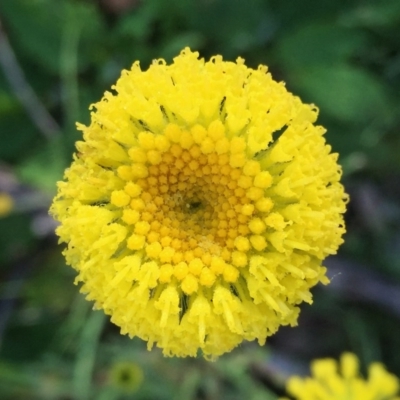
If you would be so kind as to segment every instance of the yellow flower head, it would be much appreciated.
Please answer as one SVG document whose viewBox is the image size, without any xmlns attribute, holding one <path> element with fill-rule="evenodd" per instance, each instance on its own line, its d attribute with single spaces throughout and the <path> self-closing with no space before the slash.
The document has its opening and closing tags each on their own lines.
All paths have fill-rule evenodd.
<svg viewBox="0 0 400 400">
<path fill-rule="evenodd" d="M 315 360 L 312 364 L 312 377 L 308 378 L 293 377 L 289 379 L 287 386 L 288 393 L 298 400 L 393 400 L 400 400 L 399 385 L 399 381 L 397 377 L 387 372 L 381 363 L 372 363 L 369 367 L 367 380 L 363 379 L 359 373 L 358 359 L 353 353 L 344 353 L 341 358 L 338 372 L 338 363 L 332 359 L 325 359 Z"/>
<path fill-rule="evenodd" d="M 228 352 L 244 340 L 257 340 L 261 344 L 282 325 L 296 325 L 299 303 L 312 301 L 309 289 L 320 281 L 327 284 L 326 269 L 320 266 L 325 257 L 336 252 L 345 231 L 342 216 L 347 198 L 340 182 L 341 170 L 324 139 L 324 128 L 313 125 L 317 115 L 317 107 L 304 104 L 273 79 L 264 65 L 255 70 L 248 68 L 240 57 L 234 64 L 216 56 L 206 63 L 197 53 L 185 48 L 170 66 L 162 60 L 155 60 L 147 71 L 142 71 L 137 61 L 130 71 L 123 71 L 116 85 L 96 104 L 89 127 L 78 125 L 84 134 L 84 141 L 78 142 L 75 160 L 67 171 L 50 211 L 61 224 L 56 233 L 69 245 L 64 253 L 68 262 L 78 271 L 77 282 L 83 282 L 81 290 L 119 326 L 122 333 L 137 336 L 163 349 L 165 355 L 195 356 L 200 348 L 208 358 Z"/>
<path fill-rule="evenodd" d="M 14 207 L 14 203 L 13 199 L 8 193 L 2 192 L 0 190 L 0 218 L 8 216 L 11 212 Z"/>
</svg>

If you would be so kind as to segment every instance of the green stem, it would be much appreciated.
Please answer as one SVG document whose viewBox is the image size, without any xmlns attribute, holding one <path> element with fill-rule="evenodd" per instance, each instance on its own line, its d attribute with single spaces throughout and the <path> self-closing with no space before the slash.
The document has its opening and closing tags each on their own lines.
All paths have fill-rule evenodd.
<svg viewBox="0 0 400 400">
<path fill-rule="evenodd" d="M 88 400 L 90 397 L 92 382 L 92 378 L 95 362 L 97 349 L 100 337 L 105 321 L 105 314 L 101 311 L 93 311 L 90 315 L 82 331 L 78 347 L 78 351 L 73 374 L 73 385 L 74 399 L 79 400 Z"/>
</svg>

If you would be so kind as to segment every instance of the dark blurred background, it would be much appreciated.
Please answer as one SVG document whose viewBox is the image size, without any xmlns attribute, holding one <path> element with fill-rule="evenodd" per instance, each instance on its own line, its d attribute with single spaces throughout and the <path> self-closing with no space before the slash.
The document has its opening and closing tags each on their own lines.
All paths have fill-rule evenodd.
<svg viewBox="0 0 400 400">
<path fill-rule="evenodd" d="M 0 0 L 0 399 L 110 400 L 115 399 L 273 399 L 282 394 L 285 378 L 294 373 L 307 374 L 311 359 L 328 356 L 337 357 L 344 351 L 356 352 L 364 369 L 372 361 L 379 360 L 400 377 L 400 0 L 322 0 L 318 1 L 240 0 Z M 75 271 L 66 266 L 54 233 L 55 224 L 48 215 L 48 208 L 55 193 L 55 184 L 71 160 L 75 141 L 81 137 L 75 129 L 75 121 L 89 123 L 89 105 L 99 100 L 119 76 L 121 70 L 140 59 L 142 68 L 147 68 L 152 59 L 163 57 L 169 62 L 185 45 L 197 50 L 207 59 L 217 53 L 230 60 L 243 56 L 248 66 L 268 65 L 275 79 L 285 81 L 289 90 L 320 107 L 319 123 L 328 129 L 327 140 L 340 155 L 346 189 L 352 198 L 346 217 L 348 233 L 338 255 L 326 261 L 332 284 L 314 288 L 314 305 L 303 305 L 298 328 L 282 328 L 263 348 L 253 343 L 244 344 L 215 363 L 209 363 L 201 359 L 165 359 L 158 349 L 148 353 L 143 342 L 122 336 L 100 311 L 94 312 L 73 283 Z"/>
</svg>

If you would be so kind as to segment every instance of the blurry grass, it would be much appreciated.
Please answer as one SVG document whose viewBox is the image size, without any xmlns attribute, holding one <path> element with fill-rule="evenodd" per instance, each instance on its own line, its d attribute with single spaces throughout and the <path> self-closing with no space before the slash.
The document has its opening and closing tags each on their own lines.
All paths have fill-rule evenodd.
<svg viewBox="0 0 400 400">
<path fill-rule="evenodd" d="M 72 381 L 73 391 L 73 398 L 80 400 L 85 400 L 91 398 L 92 381 L 92 377 L 96 360 L 97 348 L 99 344 L 99 340 L 106 318 L 102 311 L 96 311 L 90 313 L 82 331 L 78 346 Z"/>
</svg>

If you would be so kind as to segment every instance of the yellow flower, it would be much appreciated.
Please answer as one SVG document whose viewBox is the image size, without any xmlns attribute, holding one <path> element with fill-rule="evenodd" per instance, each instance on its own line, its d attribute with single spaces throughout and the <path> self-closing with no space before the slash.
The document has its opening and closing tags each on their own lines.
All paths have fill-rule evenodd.
<svg viewBox="0 0 400 400">
<path fill-rule="evenodd" d="M 131 393 L 136 391 L 142 383 L 144 377 L 142 369 L 136 364 L 132 362 L 118 362 L 113 365 L 110 372 L 110 384 L 122 391 L 127 393 Z"/>
<path fill-rule="evenodd" d="M 397 377 L 387 372 L 381 363 L 372 363 L 369 367 L 367 380 L 363 379 L 359 373 L 358 359 L 353 353 L 344 353 L 341 358 L 339 367 L 341 371 L 338 371 L 338 363 L 332 359 L 325 359 L 315 360 L 312 364 L 312 377 L 308 378 L 293 377 L 289 379 L 287 386 L 288 393 L 298 400 L 393 400 L 400 400 L 399 385 L 399 381 Z"/>
<path fill-rule="evenodd" d="M 163 349 L 164 355 L 195 356 L 200 348 L 206 357 L 215 357 L 234 348 L 244 340 L 257 340 L 261 344 L 282 325 L 296 325 L 299 303 L 313 301 L 309 289 L 319 282 L 328 283 L 322 262 L 327 255 L 335 253 L 345 231 L 342 217 L 347 197 L 340 182 L 341 170 L 324 139 L 324 127 L 312 125 L 317 116 L 316 106 L 304 104 L 273 79 L 264 65 L 255 70 L 246 67 L 240 57 L 236 63 L 223 61 L 220 55 L 206 62 L 195 53 L 185 48 L 170 66 L 162 60 L 155 60 L 147 71 L 141 71 L 137 61 L 130 71 L 123 71 L 116 85 L 95 105 L 90 126 L 79 125 L 85 140 L 77 143 L 77 154 L 58 190 L 50 212 L 62 223 L 56 232 L 68 246 L 64 253 L 68 262 L 78 271 L 77 282 L 83 282 L 81 290 L 111 317 L 111 321 L 121 327 L 121 333 L 139 337 Z"/>
<path fill-rule="evenodd" d="M 14 203 L 13 199 L 9 194 L 4 192 L 0 192 L 0 218 L 4 217 L 10 214 L 10 213 L 14 207 Z"/>
</svg>

